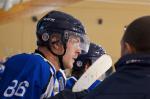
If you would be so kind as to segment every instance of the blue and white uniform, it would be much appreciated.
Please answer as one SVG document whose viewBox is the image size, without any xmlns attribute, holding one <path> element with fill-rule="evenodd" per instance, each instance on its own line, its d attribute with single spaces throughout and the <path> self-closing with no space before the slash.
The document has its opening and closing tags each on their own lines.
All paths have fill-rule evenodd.
<svg viewBox="0 0 150 99">
<path fill-rule="evenodd" d="M 52 63 L 51 63 L 46 59 L 44 57 L 37 53 L 32 53 L 34 54 L 21 54 L 13 56 L 7 60 L 4 64 L 5 66 L 5 70 L 0 81 L 0 99 L 4 99 L 8 98 L 15 99 L 41 99 L 46 97 L 50 97 L 54 95 L 54 87 L 56 79 L 57 79 L 55 75 L 56 75 L 56 71 Z"/>
<path fill-rule="evenodd" d="M 61 91 L 64 90 L 64 89 L 66 85 L 66 76 L 63 70 L 62 69 L 58 69 L 60 70 L 56 72 L 56 79 L 54 89 L 54 95 L 55 95 Z"/>
<path fill-rule="evenodd" d="M 77 81 L 76 77 L 72 76 L 68 78 L 67 79 L 66 88 L 68 89 L 72 89 L 74 85 Z"/>
</svg>

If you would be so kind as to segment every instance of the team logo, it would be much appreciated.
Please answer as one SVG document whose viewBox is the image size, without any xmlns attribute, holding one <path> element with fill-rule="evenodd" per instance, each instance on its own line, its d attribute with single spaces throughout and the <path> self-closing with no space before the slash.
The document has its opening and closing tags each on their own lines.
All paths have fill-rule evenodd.
<svg viewBox="0 0 150 99">
<path fill-rule="evenodd" d="M 47 21 L 55 22 L 55 19 L 53 18 L 45 18 L 42 20 Z"/>
</svg>

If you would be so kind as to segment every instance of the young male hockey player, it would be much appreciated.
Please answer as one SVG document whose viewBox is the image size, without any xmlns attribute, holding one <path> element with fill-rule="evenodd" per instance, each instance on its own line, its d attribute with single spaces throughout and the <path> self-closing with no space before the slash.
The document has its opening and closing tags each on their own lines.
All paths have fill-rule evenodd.
<svg viewBox="0 0 150 99">
<path fill-rule="evenodd" d="M 37 40 L 37 44 L 38 48 L 34 51 L 36 52 L 31 54 L 22 53 L 24 54 L 15 55 L 10 58 L 4 63 L 5 67 L 5 70 L 0 81 L 0 98 L 3 99 L 9 98 L 14 99 L 41 99 L 50 97 L 54 95 L 53 89 L 54 89 L 55 82 L 57 78 L 57 71 L 59 71 L 59 69 L 72 68 L 73 64 L 75 60 L 78 56 L 80 54 L 88 52 L 89 44 L 89 42 L 83 26 L 81 22 L 72 16 L 63 12 L 57 11 L 51 11 L 38 21 L 36 32 Z"/>
<path fill-rule="evenodd" d="M 90 45 L 89 50 L 87 54 L 79 55 L 75 62 L 74 63 L 73 70 L 72 68 L 71 78 L 70 76 L 67 80 L 66 88 L 68 89 L 72 89 L 72 88 L 76 82 L 89 67 L 101 56 L 107 52 L 100 46 L 96 44 L 92 43 L 90 43 Z M 97 86 L 101 81 L 100 80 L 96 80 L 91 86 L 90 88 L 89 86 L 89 90 L 91 90 Z"/>
</svg>

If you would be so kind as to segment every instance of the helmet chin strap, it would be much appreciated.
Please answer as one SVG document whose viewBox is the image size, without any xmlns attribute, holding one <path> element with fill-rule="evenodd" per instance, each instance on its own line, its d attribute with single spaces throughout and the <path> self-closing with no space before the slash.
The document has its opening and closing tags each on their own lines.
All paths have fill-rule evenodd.
<svg viewBox="0 0 150 99">
<path fill-rule="evenodd" d="M 60 64 L 60 68 L 63 70 L 65 70 L 65 68 L 63 62 L 63 55 L 60 55 L 58 56 Z M 66 53 L 66 50 L 65 51 Z"/>
<path fill-rule="evenodd" d="M 64 53 L 61 55 L 59 55 L 55 53 L 51 50 L 50 46 L 48 46 L 47 47 L 50 52 L 54 55 L 58 57 L 60 65 L 60 67 L 63 71 L 65 68 L 63 62 L 63 57 L 66 52 L 66 44 L 67 43 L 63 42 L 64 48 Z M 47 44 L 49 45 L 49 43 Z"/>
</svg>

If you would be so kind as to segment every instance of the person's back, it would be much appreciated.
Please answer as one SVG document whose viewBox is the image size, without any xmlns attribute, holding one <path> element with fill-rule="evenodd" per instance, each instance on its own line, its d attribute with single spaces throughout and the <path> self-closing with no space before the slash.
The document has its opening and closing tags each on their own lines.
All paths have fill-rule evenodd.
<svg viewBox="0 0 150 99">
<path fill-rule="evenodd" d="M 90 93 L 84 98 L 82 99 L 150 99 L 150 85 L 149 87 L 150 81 L 150 43 L 147 42 L 150 42 L 150 27 L 149 29 L 150 23 L 150 16 L 145 16 L 140 18 L 139 18 L 132 22 L 127 28 L 123 36 L 121 43 L 121 53 L 122 57 L 119 60 L 115 65 L 116 68 L 116 72 L 110 76 L 110 77 L 105 80 L 94 90 Z"/>
<path fill-rule="evenodd" d="M 88 95 L 86 99 L 101 99 L 99 98 L 106 99 L 141 99 L 146 99 L 145 97 L 150 94 L 150 85 L 149 87 L 150 80 L 150 76 L 149 78 L 150 72 L 150 63 L 149 63 L 145 61 L 139 63 L 137 63 L 142 65 L 136 65 L 138 64 L 136 63 L 130 62 L 132 63 L 125 63 L 129 60 L 124 60 L 123 62 L 119 62 L 119 65 L 115 65 L 119 67 L 117 67 L 116 73 L 113 74 L 102 82 L 101 83 L 93 92 Z M 126 56 L 127 59 L 131 58 L 132 56 L 128 55 L 130 56 Z M 150 57 L 145 57 L 148 58 L 149 58 L 149 62 L 150 61 Z M 142 66 L 144 67 L 141 67 Z"/>
</svg>

